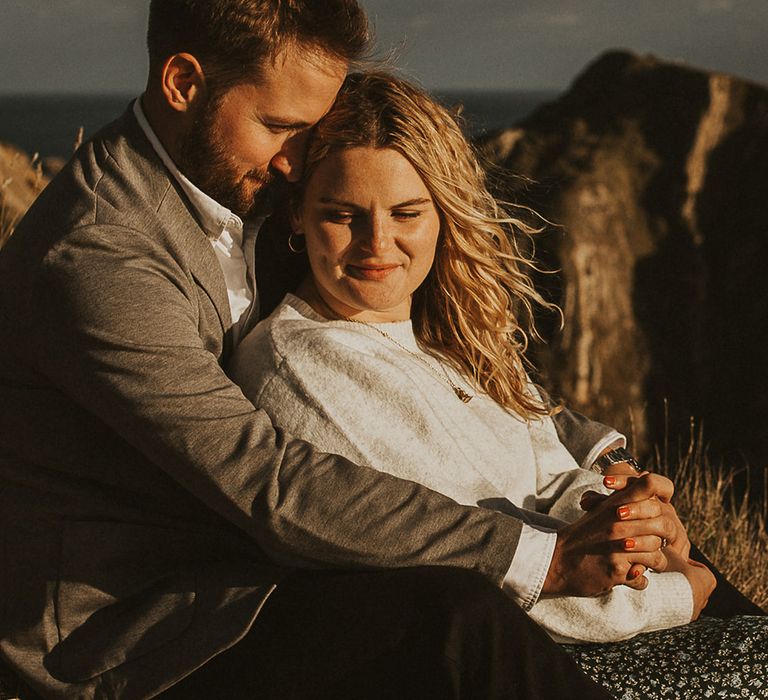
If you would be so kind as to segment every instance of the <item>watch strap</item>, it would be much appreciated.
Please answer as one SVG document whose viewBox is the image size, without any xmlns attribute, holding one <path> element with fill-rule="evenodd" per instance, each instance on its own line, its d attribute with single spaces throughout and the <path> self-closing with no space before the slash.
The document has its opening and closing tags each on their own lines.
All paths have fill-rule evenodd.
<svg viewBox="0 0 768 700">
<path fill-rule="evenodd" d="M 597 458 L 591 468 L 592 470 L 602 474 L 609 467 L 615 464 L 622 463 L 628 463 L 636 472 L 640 473 L 645 471 L 630 452 L 622 447 L 613 449 Z"/>
</svg>

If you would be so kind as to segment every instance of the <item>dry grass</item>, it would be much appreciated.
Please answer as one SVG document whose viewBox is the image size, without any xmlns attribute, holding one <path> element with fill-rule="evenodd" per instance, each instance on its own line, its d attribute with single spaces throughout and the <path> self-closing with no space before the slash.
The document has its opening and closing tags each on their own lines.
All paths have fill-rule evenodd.
<svg viewBox="0 0 768 700">
<path fill-rule="evenodd" d="M 12 234 L 19 217 L 19 215 L 12 210 L 8 203 L 7 190 L 14 180 L 10 177 L 6 177 L 0 184 L 0 248 L 8 239 Z"/>
<path fill-rule="evenodd" d="M 10 238 L 18 222 L 39 193 L 49 181 L 43 171 L 43 164 L 36 152 L 31 158 L 16 149 L 0 144 L 0 247 Z"/>
<path fill-rule="evenodd" d="M 747 491 L 737 495 L 734 481 L 740 472 L 727 471 L 723 465 L 713 465 L 709 459 L 700 433 L 696 433 L 692 428 L 688 448 L 671 462 L 667 448 L 658 452 L 656 470 L 669 475 L 676 483 L 674 503 L 688 531 L 690 538 L 730 581 L 749 598 L 768 611 L 768 532 L 766 528 L 766 503 L 764 498 L 758 503 Z"/>
<path fill-rule="evenodd" d="M 7 206 L 5 200 L 2 190 L 0 190 L 0 247 L 2 247 L 12 234 L 19 217 L 12 215 Z"/>
</svg>

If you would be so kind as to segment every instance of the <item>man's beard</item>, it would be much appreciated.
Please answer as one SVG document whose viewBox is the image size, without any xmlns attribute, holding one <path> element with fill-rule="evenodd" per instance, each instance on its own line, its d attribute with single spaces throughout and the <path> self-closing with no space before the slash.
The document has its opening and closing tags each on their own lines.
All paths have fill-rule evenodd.
<svg viewBox="0 0 768 700">
<path fill-rule="evenodd" d="M 254 215 L 267 211 L 276 180 L 273 174 L 266 169 L 260 170 L 256 169 L 243 173 L 236 170 L 235 159 L 222 144 L 216 126 L 217 105 L 209 101 L 195 120 L 190 131 L 179 143 L 180 162 L 178 167 L 196 186 L 217 202 L 245 220 Z"/>
</svg>

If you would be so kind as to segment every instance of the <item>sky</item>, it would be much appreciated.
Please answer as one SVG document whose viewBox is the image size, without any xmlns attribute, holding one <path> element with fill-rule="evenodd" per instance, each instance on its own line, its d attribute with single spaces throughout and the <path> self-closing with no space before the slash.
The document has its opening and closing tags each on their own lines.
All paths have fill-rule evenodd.
<svg viewBox="0 0 768 700">
<path fill-rule="evenodd" d="M 768 85 L 768 0 L 362 0 L 374 24 L 380 55 L 394 52 L 397 65 L 430 89 L 559 90 L 565 88 L 587 63 L 609 48 L 626 48 L 707 69 L 735 74 Z M 0 93 L 44 93 L 49 92 L 137 94 L 143 88 L 147 64 L 144 43 L 148 0 L 0 0 Z"/>
</svg>

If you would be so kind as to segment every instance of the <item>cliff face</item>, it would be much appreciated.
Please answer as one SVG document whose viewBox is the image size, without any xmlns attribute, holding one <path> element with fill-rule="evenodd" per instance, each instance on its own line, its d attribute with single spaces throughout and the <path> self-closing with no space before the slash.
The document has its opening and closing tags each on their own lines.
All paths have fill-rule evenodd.
<svg viewBox="0 0 768 700">
<path fill-rule="evenodd" d="M 651 58 L 612 51 L 591 64 L 560 99 L 540 109 L 518 127 L 489 138 L 480 145 L 495 162 L 534 181 L 514 194 L 516 200 L 531 206 L 563 228 L 552 230 L 539 244 L 539 257 L 562 273 L 540 280 L 565 310 L 565 331 L 549 330 L 549 346 L 539 349 L 535 359 L 557 392 L 578 409 L 635 433 L 640 450 L 664 435 L 664 399 L 668 399 L 671 435 L 687 431 L 690 415 L 704 421 L 704 433 L 722 455 L 740 452 L 756 466 L 768 465 L 765 448 L 768 440 L 768 89 L 728 76 L 703 72 Z"/>
</svg>

